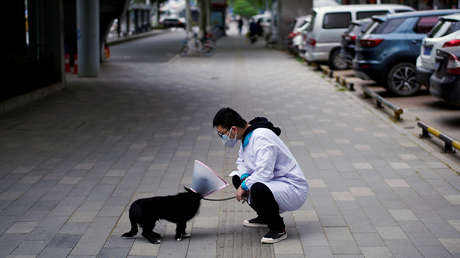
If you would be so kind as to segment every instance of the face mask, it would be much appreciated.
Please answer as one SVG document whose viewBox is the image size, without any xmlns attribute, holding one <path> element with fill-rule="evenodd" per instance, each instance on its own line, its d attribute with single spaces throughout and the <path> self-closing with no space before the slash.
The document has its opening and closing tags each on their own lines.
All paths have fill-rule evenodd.
<svg viewBox="0 0 460 258">
<path fill-rule="evenodd" d="M 237 142 L 237 139 L 235 135 L 235 138 L 231 138 L 228 136 L 232 133 L 230 132 L 234 129 L 230 129 L 229 133 L 227 134 L 229 135 L 222 135 L 222 139 L 221 137 L 223 143 L 225 147 L 227 147 L 231 148 L 235 146 Z"/>
</svg>

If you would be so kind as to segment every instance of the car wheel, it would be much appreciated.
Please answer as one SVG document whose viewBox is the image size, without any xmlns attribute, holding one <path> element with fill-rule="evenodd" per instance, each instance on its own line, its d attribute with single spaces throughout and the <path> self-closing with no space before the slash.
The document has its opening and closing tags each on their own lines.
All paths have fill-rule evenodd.
<svg viewBox="0 0 460 258">
<path fill-rule="evenodd" d="M 418 92 L 420 88 L 420 84 L 416 80 L 416 68 L 414 64 L 408 63 L 400 63 L 395 66 L 389 71 L 387 79 L 387 85 L 389 90 L 393 93 L 399 96 L 409 96 L 413 95 Z"/>
<path fill-rule="evenodd" d="M 331 54 L 329 62 L 329 66 L 334 70 L 343 70 L 348 68 L 348 65 L 346 61 L 340 55 L 340 48 L 333 50 L 333 52 Z"/>
</svg>

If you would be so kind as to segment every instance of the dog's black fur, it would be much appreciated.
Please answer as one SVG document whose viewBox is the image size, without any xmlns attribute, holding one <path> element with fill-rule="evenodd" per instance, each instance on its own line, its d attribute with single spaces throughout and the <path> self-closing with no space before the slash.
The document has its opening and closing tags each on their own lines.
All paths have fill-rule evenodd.
<svg viewBox="0 0 460 258">
<path fill-rule="evenodd" d="M 203 196 L 186 188 L 187 192 L 183 192 L 176 195 L 155 197 L 139 199 L 132 203 L 129 210 L 129 217 L 131 224 L 131 230 L 123 234 L 122 237 L 134 237 L 138 232 L 138 223 L 142 228 L 142 235 L 150 242 L 154 244 L 160 243 L 161 235 L 152 231 L 155 226 L 155 224 L 160 218 L 176 224 L 176 228 L 175 239 L 179 241 L 183 238 L 190 237 L 190 234 L 186 234 L 185 230 L 187 221 L 193 218 L 198 212 L 202 197 Z"/>
</svg>

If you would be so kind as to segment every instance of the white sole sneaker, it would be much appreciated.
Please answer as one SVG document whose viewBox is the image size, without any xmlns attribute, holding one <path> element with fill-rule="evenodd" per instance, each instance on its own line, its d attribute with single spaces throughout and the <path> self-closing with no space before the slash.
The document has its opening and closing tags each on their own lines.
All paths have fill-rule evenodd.
<svg viewBox="0 0 460 258">
<path fill-rule="evenodd" d="M 261 240 L 261 243 L 266 244 L 271 244 L 279 242 L 287 238 L 287 233 L 284 234 L 278 238 L 275 239 L 271 238 L 267 238 L 263 237 Z"/>
<path fill-rule="evenodd" d="M 249 220 L 244 220 L 243 222 L 243 226 L 247 227 L 256 228 L 267 228 L 268 226 L 267 224 L 251 223 L 250 224 Z"/>
</svg>

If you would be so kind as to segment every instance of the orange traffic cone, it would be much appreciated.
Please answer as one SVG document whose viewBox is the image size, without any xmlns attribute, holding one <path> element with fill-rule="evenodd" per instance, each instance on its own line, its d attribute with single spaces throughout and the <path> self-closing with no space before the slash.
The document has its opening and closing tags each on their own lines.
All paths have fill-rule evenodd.
<svg viewBox="0 0 460 258">
<path fill-rule="evenodd" d="M 74 65 L 73 74 L 78 74 L 78 56 L 76 53 L 74 56 Z"/>
<path fill-rule="evenodd" d="M 65 54 L 65 72 L 67 73 L 71 72 L 70 66 L 69 55 L 70 54 Z"/>
<path fill-rule="evenodd" d="M 104 50 L 105 54 L 105 56 L 107 59 L 110 58 L 110 49 L 106 43 Z"/>
</svg>

